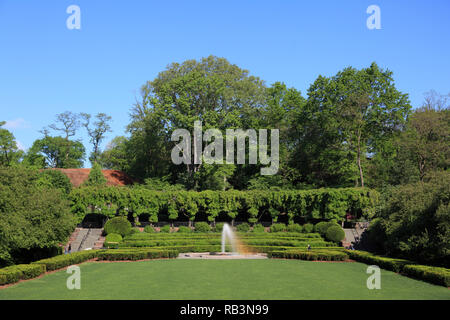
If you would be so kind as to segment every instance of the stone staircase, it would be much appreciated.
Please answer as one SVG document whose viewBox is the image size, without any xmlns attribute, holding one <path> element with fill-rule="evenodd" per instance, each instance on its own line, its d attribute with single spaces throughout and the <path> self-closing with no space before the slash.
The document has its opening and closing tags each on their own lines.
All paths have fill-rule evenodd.
<svg viewBox="0 0 450 320">
<path fill-rule="evenodd" d="M 344 242 L 343 240 L 341 244 L 345 247 L 350 247 L 352 244 L 355 248 L 359 247 L 360 242 L 364 232 L 365 232 L 368 226 L 368 224 L 364 223 L 357 223 L 354 228 L 344 228 L 345 236 Z"/>
<path fill-rule="evenodd" d="M 104 243 L 105 239 L 102 235 L 103 229 L 101 228 L 76 228 L 74 232 L 71 236 L 68 245 L 71 244 L 71 252 L 75 252 L 80 251 L 87 249 L 97 249 L 102 248 Z"/>
</svg>

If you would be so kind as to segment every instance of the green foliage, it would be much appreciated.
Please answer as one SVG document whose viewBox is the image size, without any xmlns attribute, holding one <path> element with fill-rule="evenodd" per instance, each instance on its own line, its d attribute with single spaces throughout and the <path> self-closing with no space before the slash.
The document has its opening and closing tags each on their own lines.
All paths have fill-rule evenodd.
<svg viewBox="0 0 450 320">
<path fill-rule="evenodd" d="M 46 272 L 46 269 L 44 265 L 20 264 L 0 269 L 0 285 L 10 284 L 17 282 L 21 280 L 25 280 L 37 277 Z"/>
<path fill-rule="evenodd" d="M 296 232 L 300 233 L 303 232 L 303 227 L 301 225 L 297 224 L 289 224 L 287 227 L 287 232 Z"/>
<path fill-rule="evenodd" d="M 402 259 L 398 259 L 374 255 L 368 252 L 355 250 L 346 250 L 346 254 L 347 253 L 351 259 L 368 264 L 372 265 L 376 265 L 384 269 L 392 271 L 398 273 L 402 271 L 404 266 L 410 264 L 414 264 L 410 261 Z"/>
<path fill-rule="evenodd" d="M 165 233 L 169 233 L 171 232 L 171 228 L 170 225 L 167 224 L 160 228 L 160 232 Z"/>
<path fill-rule="evenodd" d="M 177 232 L 182 233 L 192 233 L 193 231 L 190 227 L 182 226 L 179 227 Z"/>
<path fill-rule="evenodd" d="M 428 282 L 447 287 L 450 287 L 450 270 L 446 268 L 433 267 L 429 266 L 419 265 L 405 265 L 402 270 L 402 273 L 414 278 L 420 279 Z"/>
<path fill-rule="evenodd" d="M 112 233 L 121 235 L 123 237 L 129 234 L 130 234 L 132 226 L 131 224 L 126 217 L 118 216 L 120 217 L 115 217 L 107 221 L 104 226 L 104 230 L 107 235 Z"/>
<path fill-rule="evenodd" d="M 68 203 L 62 195 L 60 190 L 51 188 L 42 184 L 41 176 L 38 170 L 28 169 L 19 166 L 8 168 L 0 168 L 0 266 L 21 263 L 26 263 L 34 259 L 39 259 L 43 257 L 35 253 L 42 252 L 43 256 L 50 254 L 58 248 L 60 243 L 65 243 L 75 227 L 75 222 L 70 212 Z"/>
<path fill-rule="evenodd" d="M 287 229 L 286 225 L 282 223 L 277 223 L 270 226 L 270 232 L 285 232 Z"/>
<path fill-rule="evenodd" d="M 147 233 L 154 233 L 156 232 L 154 228 L 150 225 L 148 225 L 144 227 L 144 232 Z"/>
<path fill-rule="evenodd" d="M 314 228 L 314 225 L 310 223 L 306 223 L 308 224 L 303 225 L 303 229 L 305 233 L 309 233 L 313 232 Z"/>
<path fill-rule="evenodd" d="M 199 222 L 195 223 L 195 232 L 210 232 L 211 230 L 211 229 L 210 225 L 206 222 Z"/>
<path fill-rule="evenodd" d="M 244 222 L 236 226 L 237 231 L 242 232 L 248 232 L 250 229 L 250 225 L 248 223 Z"/>
<path fill-rule="evenodd" d="M 1 127 L 7 123 L 4 121 L 0 121 L 0 166 L 8 166 L 18 164 L 23 155 L 23 151 L 18 149 L 16 140 L 13 134 L 8 130 Z"/>
<path fill-rule="evenodd" d="M 331 251 L 321 250 L 313 251 L 291 250 L 286 250 L 282 251 L 272 251 L 268 253 L 268 257 L 271 258 L 296 259 L 314 261 L 344 261 L 348 259 L 348 255 L 343 252 L 337 251 Z"/>
<path fill-rule="evenodd" d="M 335 226 L 330 226 L 327 230 L 325 235 L 326 239 L 333 242 L 338 243 L 341 241 L 345 238 L 345 233 L 343 229 L 338 225 L 333 225 Z"/>
<path fill-rule="evenodd" d="M 97 162 L 94 162 L 93 166 L 90 171 L 89 174 L 88 178 L 83 184 L 83 186 L 91 186 L 95 187 L 102 186 L 106 185 L 107 181 L 106 177 L 103 175 L 102 170 L 100 166 Z"/>
<path fill-rule="evenodd" d="M 280 212 L 280 207 L 286 212 L 291 220 L 297 217 L 316 219 L 333 219 L 342 220 L 348 211 L 357 213 L 361 211 L 364 216 L 371 216 L 378 200 L 378 192 L 365 188 L 294 190 L 239 191 L 235 190 L 221 191 L 204 191 L 200 192 L 188 191 L 170 191 L 164 192 L 140 188 L 110 187 L 100 188 L 90 187 L 73 189 L 69 196 L 72 206 L 72 210 L 78 221 L 82 221 L 85 214 L 90 212 L 89 208 L 96 208 L 97 212 L 112 217 L 116 215 L 116 211 L 126 213 L 131 212 L 135 215 L 149 213 L 151 222 L 157 222 L 162 214 L 168 214 L 170 220 L 175 220 L 182 215 L 193 221 L 198 212 L 206 214 L 208 221 L 213 221 L 221 212 L 234 220 L 239 210 L 245 210 L 249 219 L 256 219 L 266 207 L 274 216 L 275 220 Z"/>
<path fill-rule="evenodd" d="M 257 224 L 253 226 L 252 232 L 256 233 L 260 233 L 265 232 L 265 228 L 264 227 L 262 224 Z"/>
<path fill-rule="evenodd" d="M 216 223 L 215 226 L 214 231 L 217 232 L 222 232 L 223 228 L 225 224 L 226 223 Z"/>
<path fill-rule="evenodd" d="M 424 178 L 424 182 L 415 183 L 388 189 L 383 198 L 377 216 L 379 218 L 375 224 L 369 228 L 370 239 L 375 240 L 382 252 L 390 256 L 409 259 L 423 263 L 450 266 L 450 221 L 448 213 L 450 206 L 450 172 L 438 172 L 433 175 L 429 175 Z"/>
<path fill-rule="evenodd" d="M 60 255 L 54 257 L 33 262 L 31 264 L 41 265 L 45 265 L 46 271 L 51 271 L 63 268 L 72 265 L 77 264 L 96 258 L 98 253 L 102 250 L 87 250 L 85 251 L 81 251 L 68 254 Z"/>
<path fill-rule="evenodd" d="M 178 255 L 178 251 L 174 250 L 143 250 L 117 249 L 115 250 L 103 250 L 98 253 L 98 260 L 119 261 L 123 261 L 127 260 L 134 261 L 148 259 L 171 258 L 176 258 Z"/>
<path fill-rule="evenodd" d="M 122 240 L 122 236 L 119 234 L 112 233 L 108 234 L 105 238 L 105 243 L 110 242 L 121 242 Z"/>
<path fill-rule="evenodd" d="M 49 170 L 45 170 L 41 171 L 40 175 L 39 184 L 40 184 L 49 188 L 53 188 L 60 189 L 63 193 L 68 194 L 70 193 L 72 189 L 72 185 L 69 178 L 63 173 L 62 172 L 58 170 L 48 169 Z"/>
</svg>

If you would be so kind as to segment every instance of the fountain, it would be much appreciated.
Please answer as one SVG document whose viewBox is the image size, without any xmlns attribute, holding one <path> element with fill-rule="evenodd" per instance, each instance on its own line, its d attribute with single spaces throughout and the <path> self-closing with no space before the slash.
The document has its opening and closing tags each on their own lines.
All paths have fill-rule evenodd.
<svg viewBox="0 0 450 320">
<path fill-rule="evenodd" d="M 197 258 L 204 259 L 267 259 L 267 254 L 255 253 L 251 253 L 246 246 L 243 245 L 235 235 L 232 228 L 229 224 L 225 223 L 223 227 L 221 238 L 221 252 L 193 253 L 180 253 L 178 258 L 189 259 L 193 259 Z M 231 245 L 232 252 L 226 252 L 225 248 L 227 239 Z"/>
</svg>

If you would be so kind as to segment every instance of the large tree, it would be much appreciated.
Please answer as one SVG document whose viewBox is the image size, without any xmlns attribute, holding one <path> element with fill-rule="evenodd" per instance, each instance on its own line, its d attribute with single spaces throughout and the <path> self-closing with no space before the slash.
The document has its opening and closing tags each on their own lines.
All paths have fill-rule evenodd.
<svg viewBox="0 0 450 320">
<path fill-rule="evenodd" d="M 17 164 L 23 155 L 23 151 L 18 149 L 15 137 L 10 131 L 1 127 L 7 123 L 4 121 L 0 121 L 0 166 L 9 166 L 13 164 Z"/>
<path fill-rule="evenodd" d="M 159 176 L 165 175 L 170 172 L 177 177 L 184 174 L 189 181 L 200 169 L 202 165 L 194 163 L 194 151 L 190 164 L 175 167 L 171 162 L 170 151 L 175 144 L 169 140 L 174 129 L 185 129 L 192 133 L 194 128 L 194 121 L 198 120 L 202 121 L 202 131 L 212 128 L 222 130 L 236 128 L 258 128 L 265 96 L 264 85 L 260 79 L 249 75 L 249 72 L 229 63 L 226 59 L 210 56 L 199 61 L 193 60 L 188 60 L 180 64 L 176 63 L 171 64 L 152 81 L 147 82 L 142 88 L 142 98 L 136 104 L 132 112 L 132 121 L 128 128 L 131 135 L 129 142 L 135 152 L 135 158 L 131 169 L 142 177 Z M 192 139 L 192 150 L 198 146 L 196 140 Z"/>
<path fill-rule="evenodd" d="M 373 62 L 370 67 L 359 70 L 349 67 L 329 78 L 321 76 L 312 84 L 308 91 L 308 99 L 304 109 L 298 113 L 296 126 L 292 133 L 297 145 L 297 151 L 294 155 L 299 159 L 297 166 L 309 182 L 314 182 L 319 185 L 346 184 L 353 180 L 356 185 L 364 186 L 364 162 L 371 155 L 377 152 L 383 143 L 404 126 L 411 107 L 407 96 L 396 89 L 391 71 L 381 69 Z"/>
</svg>

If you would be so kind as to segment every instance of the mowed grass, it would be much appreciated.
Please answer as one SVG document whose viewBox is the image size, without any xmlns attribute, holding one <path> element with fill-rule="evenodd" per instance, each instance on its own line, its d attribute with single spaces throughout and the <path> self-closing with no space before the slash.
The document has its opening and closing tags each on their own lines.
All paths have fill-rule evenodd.
<svg viewBox="0 0 450 320">
<path fill-rule="evenodd" d="M 0 289 L 0 299 L 121 299 L 173 299 L 177 300 L 188 299 L 200 300 L 215 299 L 269 299 L 273 300 L 338 299 L 450 299 L 449 289 L 405 277 L 389 271 L 381 270 L 381 290 L 369 290 L 366 286 L 368 275 L 366 271 L 367 265 L 359 263 L 335 263 L 269 259 L 265 260 L 186 260 L 173 259 L 135 262 L 124 262 L 102 263 L 93 262 L 81 264 L 81 290 L 67 290 L 66 281 L 69 276 L 65 270 L 46 275 L 41 278 L 19 283 L 8 288 Z"/>
</svg>

